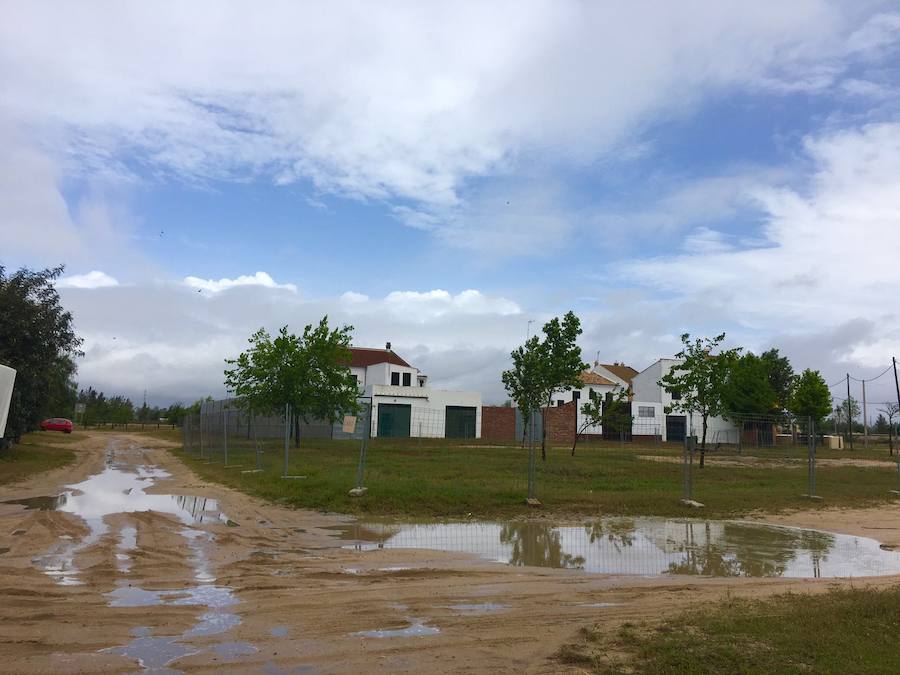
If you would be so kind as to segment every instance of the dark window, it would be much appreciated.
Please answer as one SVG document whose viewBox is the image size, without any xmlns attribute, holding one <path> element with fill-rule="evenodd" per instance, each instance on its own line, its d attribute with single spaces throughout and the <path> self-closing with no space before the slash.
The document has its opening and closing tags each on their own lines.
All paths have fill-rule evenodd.
<svg viewBox="0 0 900 675">
<path fill-rule="evenodd" d="M 655 417 L 655 409 L 651 406 L 638 406 L 638 416 L 645 418 L 651 418 Z"/>
<path fill-rule="evenodd" d="M 398 372 L 394 372 L 392 373 L 391 374 L 391 385 L 398 386 L 400 385 L 400 373 Z"/>
<path fill-rule="evenodd" d="M 581 392 L 576 390 L 577 391 L 573 391 L 573 401 L 576 401 L 580 400 L 580 396 Z"/>
<path fill-rule="evenodd" d="M 411 373 L 406 372 L 408 373 L 403 373 L 403 386 L 411 386 Z"/>
<path fill-rule="evenodd" d="M 681 398 L 681 392 L 678 390 L 672 390 L 670 393 L 672 400 L 680 400 Z"/>
<path fill-rule="evenodd" d="M 561 400 L 557 400 L 557 406 L 559 407 L 564 405 L 564 400 L 560 399 Z"/>
</svg>

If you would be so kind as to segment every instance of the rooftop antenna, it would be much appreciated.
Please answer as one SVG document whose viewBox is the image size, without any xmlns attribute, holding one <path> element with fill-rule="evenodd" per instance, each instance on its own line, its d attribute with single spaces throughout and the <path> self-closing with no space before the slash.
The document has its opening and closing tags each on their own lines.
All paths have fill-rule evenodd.
<svg viewBox="0 0 900 675">
<path fill-rule="evenodd" d="M 533 322 L 536 321 L 532 319 L 527 321 L 527 329 L 526 340 L 530 338 L 530 327 Z"/>
</svg>

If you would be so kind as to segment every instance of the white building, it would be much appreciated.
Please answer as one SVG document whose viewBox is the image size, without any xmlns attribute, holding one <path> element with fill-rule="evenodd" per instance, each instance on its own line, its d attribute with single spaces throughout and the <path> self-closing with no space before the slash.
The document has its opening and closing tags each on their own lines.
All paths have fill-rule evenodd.
<svg viewBox="0 0 900 675">
<path fill-rule="evenodd" d="M 555 395 L 553 403 L 558 406 L 574 401 L 578 401 L 577 412 L 577 429 L 581 430 L 585 417 L 582 411 L 582 407 L 585 402 L 598 398 L 602 400 L 609 394 L 622 390 L 629 391 L 631 386 L 631 378 L 637 374 L 636 370 L 622 363 L 606 364 L 600 364 L 596 361 L 591 369 L 581 374 L 582 388 L 569 390 Z M 602 425 L 593 425 L 585 428 L 583 433 L 590 435 L 602 435 Z"/>
<path fill-rule="evenodd" d="M 663 441 L 682 442 L 690 427 L 699 439 L 702 434 L 702 421 L 697 414 L 691 419 L 689 414 L 682 412 L 673 412 L 668 414 L 664 411 L 679 400 L 679 394 L 668 391 L 657 383 L 682 361 L 664 358 L 655 362 L 632 378 L 632 386 L 633 436 L 660 436 Z M 707 443 L 735 443 L 737 439 L 737 427 L 731 422 L 720 417 L 712 417 L 708 419 L 707 436 Z"/>
<path fill-rule="evenodd" d="M 465 392 L 440 390 L 427 387 L 427 376 L 396 354 L 388 342 L 385 349 L 351 348 L 350 370 L 359 383 L 361 395 L 372 398 L 371 436 L 378 437 L 480 438 L 481 434 L 481 412 L 482 404 L 480 392 Z"/>
</svg>

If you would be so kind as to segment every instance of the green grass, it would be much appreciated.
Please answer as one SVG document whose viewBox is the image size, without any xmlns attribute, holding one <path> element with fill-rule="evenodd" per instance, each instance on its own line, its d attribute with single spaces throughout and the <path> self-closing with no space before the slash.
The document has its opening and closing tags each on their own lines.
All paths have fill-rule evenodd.
<svg viewBox="0 0 900 675">
<path fill-rule="evenodd" d="M 66 434 L 47 432 L 35 432 L 23 436 L 21 442 L 5 450 L 0 450 L 0 485 L 10 484 L 24 479 L 38 473 L 67 465 L 74 461 L 76 454 L 65 446 L 84 437 L 76 433 Z"/>
<path fill-rule="evenodd" d="M 283 454 L 276 440 L 268 441 L 261 473 L 241 473 L 255 467 L 255 457 L 246 442 L 230 441 L 229 463 L 241 465 L 241 469 L 223 467 L 221 447 L 213 456 L 218 463 L 209 464 L 194 453 L 177 452 L 201 476 L 263 498 L 296 507 L 375 516 L 508 518 L 536 514 L 525 505 L 527 452 L 519 447 L 492 447 L 479 442 L 466 441 L 402 439 L 376 439 L 370 444 L 364 483 L 369 491 L 363 498 L 350 498 L 347 491 L 355 485 L 359 442 L 308 440 L 299 451 L 291 447 L 289 474 L 307 476 L 297 480 L 282 480 Z M 805 467 L 708 467 L 694 470 L 694 497 L 707 505 L 703 512 L 691 511 L 678 504 L 682 493 L 682 465 L 637 459 L 638 455 L 657 454 L 679 456 L 679 448 L 662 446 L 638 447 L 614 445 L 581 447 L 574 459 L 567 448 L 551 448 L 547 462 L 537 461 L 537 495 L 544 505 L 542 512 L 562 516 L 632 515 L 738 517 L 757 512 L 777 512 L 794 508 L 820 508 L 824 506 L 866 506 L 887 502 L 897 484 L 896 470 L 887 462 L 880 468 L 843 466 L 818 469 L 817 488 L 823 502 L 806 501 L 799 496 L 807 490 Z M 791 455 L 781 448 L 768 451 L 772 458 Z"/>
<path fill-rule="evenodd" d="M 900 640 L 896 640 L 896 629 L 900 622 L 900 585 L 883 590 L 869 589 L 833 590 L 821 595 L 787 594 L 760 601 L 729 599 L 718 605 L 696 608 L 663 623 L 625 624 L 617 633 L 609 636 L 596 629 L 583 629 L 579 643 L 567 645 L 556 653 L 557 661 L 585 666 L 597 673 L 668 673 L 691 674 L 716 673 L 896 673 L 900 659 Z"/>
</svg>

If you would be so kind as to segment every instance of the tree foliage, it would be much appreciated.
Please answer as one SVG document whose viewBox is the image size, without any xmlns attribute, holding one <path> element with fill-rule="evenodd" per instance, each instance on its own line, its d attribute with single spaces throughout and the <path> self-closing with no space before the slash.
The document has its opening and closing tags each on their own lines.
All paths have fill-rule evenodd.
<svg viewBox="0 0 900 675">
<path fill-rule="evenodd" d="M 588 366 L 581 360 L 581 350 L 575 342 L 582 331 L 579 318 L 569 310 L 561 320 L 556 316 L 542 327 L 543 337 L 535 336 L 511 353 L 513 367 L 502 374 L 502 380 L 510 396 L 525 414 L 538 409 L 545 409 L 551 405 L 554 395 L 558 392 L 580 387 L 580 375 Z M 542 459 L 546 460 L 547 425 L 545 419 L 542 428 Z"/>
<path fill-rule="evenodd" d="M 811 418 L 819 426 L 831 410 L 831 397 L 830 390 L 818 370 L 805 369 L 798 379 L 788 404 L 789 411 L 798 418 Z"/>
<path fill-rule="evenodd" d="M 722 394 L 723 402 L 723 407 L 726 412 L 747 414 L 764 415 L 778 409 L 776 394 L 770 383 L 770 374 L 765 360 L 749 352 L 735 359 L 728 373 Z"/>
<path fill-rule="evenodd" d="M 675 357 L 680 361 L 657 383 L 670 392 L 679 392 L 680 398 L 667 407 L 667 412 L 676 411 L 699 415 L 702 423 L 702 432 L 700 466 L 704 467 L 705 459 L 706 441 L 709 417 L 719 416 L 726 412 L 723 397 L 731 368 L 741 349 L 739 348 L 725 350 L 720 348 L 725 338 L 725 332 L 713 338 L 698 338 L 692 341 L 689 334 L 681 334 L 682 349 Z"/>
<path fill-rule="evenodd" d="M 75 358 L 80 355 L 81 339 L 75 334 L 72 314 L 63 309 L 54 283 L 64 270 L 62 266 L 36 271 L 24 268 L 8 276 L 0 265 L 0 363 L 17 370 L 6 433 L 7 438 L 16 439 L 23 433 L 36 428 L 41 419 L 52 416 L 71 416 L 75 397 Z"/>
<path fill-rule="evenodd" d="M 759 358 L 765 367 L 768 383 L 774 395 L 773 409 L 767 412 L 780 413 L 788 408 L 792 395 L 798 379 L 788 358 L 781 356 L 776 347 L 762 353 Z"/>
<path fill-rule="evenodd" d="M 225 360 L 233 368 L 225 369 L 225 383 L 228 389 L 236 395 L 240 406 L 251 413 L 266 414 L 278 414 L 288 405 L 295 423 L 295 440 L 300 441 L 297 432 L 299 420 L 326 419 L 333 423 L 344 414 L 357 411 L 358 384 L 349 369 L 352 326 L 330 329 L 327 315 L 315 326 L 307 325 L 300 336 L 288 332 L 287 326 L 282 327 L 274 339 L 262 328 L 249 338 L 250 348 L 234 359 Z"/>
</svg>

